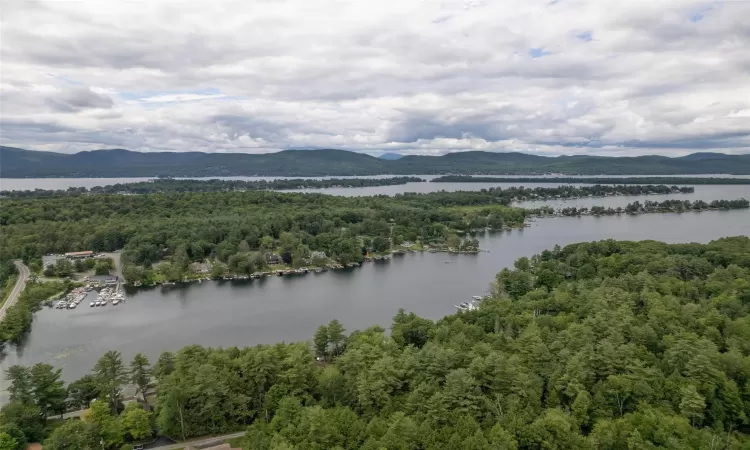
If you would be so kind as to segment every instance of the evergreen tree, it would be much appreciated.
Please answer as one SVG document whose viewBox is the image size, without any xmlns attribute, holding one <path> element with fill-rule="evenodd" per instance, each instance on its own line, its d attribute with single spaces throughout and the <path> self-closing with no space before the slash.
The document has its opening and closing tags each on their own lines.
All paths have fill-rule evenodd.
<svg viewBox="0 0 750 450">
<path fill-rule="evenodd" d="M 127 376 L 128 374 L 120 353 L 116 351 L 108 351 L 98 360 L 94 367 L 94 375 L 101 388 L 101 392 L 106 395 L 112 412 L 116 414 L 120 407 L 121 402 L 120 393 L 120 387 L 128 381 Z"/>
<path fill-rule="evenodd" d="M 324 359 L 328 356 L 329 334 L 328 329 L 325 325 L 321 325 L 317 330 L 314 337 L 314 345 L 316 353 L 320 358 Z"/>
<path fill-rule="evenodd" d="M 146 393 L 151 377 L 151 371 L 149 367 L 150 363 L 146 356 L 141 353 L 137 353 L 131 362 L 129 371 L 130 383 L 136 386 L 137 390 L 136 394 L 140 393 L 145 403 L 148 405 L 148 402 L 146 398 Z"/>
</svg>

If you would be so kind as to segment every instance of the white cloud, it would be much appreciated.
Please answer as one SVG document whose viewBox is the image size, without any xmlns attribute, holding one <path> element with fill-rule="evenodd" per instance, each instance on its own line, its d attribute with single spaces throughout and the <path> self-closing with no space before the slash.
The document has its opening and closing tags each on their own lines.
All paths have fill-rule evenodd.
<svg viewBox="0 0 750 450">
<path fill-rule="evenodd" d="M 182 102 L 202 100 L 222 98 L 226 96 L 219 94 L 172 94 L 170 95 L 158 95 L 149 97 L 145 97 L 139 100 L 140 102 L 147 103 L 159 103 Z"/>
<path fill-rule="evenodd" d="M 548 154 L 679 154 L 709 150 L 741 153 L 750 151 L 750 55 L 749 2 L 713 2 L 670 0 L 656 2 L 485 0 L 384 0 L 380 2 L 276 0 L 239 1 L 153 0 L 138 7 L 129 2 L 12 0 L 4 2 L 0 76 L 0 128 L 3 144 L 45 150 L 72 151 L 116 147 L 147 151 L 182 150 L 264 152 L 287 148 L 341 148 L 370 152 L 395 151 L 431 154 L 468 150 L 524 151 Z"/>
</svg>

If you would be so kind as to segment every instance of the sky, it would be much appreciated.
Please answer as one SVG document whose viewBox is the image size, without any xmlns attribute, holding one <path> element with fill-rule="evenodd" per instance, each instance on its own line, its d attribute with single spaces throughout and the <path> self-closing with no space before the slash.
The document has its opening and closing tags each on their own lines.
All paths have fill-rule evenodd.
<svg viewBox="0 0 750 450">
<path fill-rule="evenodd" d="M 238 0 L 117 0 L 4 0 L 0 6 L 0 144 L 9 146 L 69 153 L 109 147 L 143 151 L 267 152 L 289 149 L 339 148 L 377 155 L 387 152 L 434 155 L 466 150 L 519 151 L 545 155 L 573 154 L 622 155 L 659 154 L 677 156 L 700 151 L 750 153 L 750 1 L 634 0 L 544 0 Z"/>
</svg>

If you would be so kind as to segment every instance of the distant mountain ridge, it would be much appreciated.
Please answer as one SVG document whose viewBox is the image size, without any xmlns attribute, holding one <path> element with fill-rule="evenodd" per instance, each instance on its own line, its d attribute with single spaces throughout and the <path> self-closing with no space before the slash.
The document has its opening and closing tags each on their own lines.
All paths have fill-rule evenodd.
<svg viewBox="0 0 750 450">
<path fill-rule="evenodd" d="M 400 159 L 404 157 L 404 155 L 397 153 L 392 153 L 388 152 L 390 153 L 384 153 L 378 157 L 381 159 L 388 160 L 396 160 Z"/>
<path fill-rule="evenodd" d="M 583 155 L 548 157 L 515 152 L 501 153 L 474 151 L 450 153 L 442 156 L 407 155 L 395 160 L 377 158 L 366 154 L 334 149 L 311 150 L 292 150 L 263 154 L 184 152 L 138 152 L 121 149 L 87 151 L 71 154 L 27 150 L 18 148 L 0 146 L 0 178 L 65 177 L 153 177 L 286 176 L 299 177 L 395 174 L 435 174 L 534 175 L 552 173 L 571 175 L 658 175 L 681 174 L 750 174 L 750 155 L 731 155 L 703 152 L 675 158 L 660 156 L 619 157 L 589 156 Z"/>
</svg>

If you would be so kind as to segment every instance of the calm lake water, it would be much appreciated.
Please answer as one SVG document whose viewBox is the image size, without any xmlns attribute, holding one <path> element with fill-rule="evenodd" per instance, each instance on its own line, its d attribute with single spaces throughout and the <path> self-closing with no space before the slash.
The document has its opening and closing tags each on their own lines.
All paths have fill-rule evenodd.
<svg viewBox="0 0 750 450">
<path fill-rule="evenodd" d="M 520 184 L 512 181 L 505 183 L 501 181 L 488 183 L 408 183 L 403 185 L 366 187 L 358 188 L 336 188 L 299 190 L 290 192 L 323 192 L 327 194 L 345 196 L 392 195 L 407 192 L 433 192 L 442 190 L 451 191 L 468 190 L 468 191 L 484 189 L 491 187 L 516 186 Z M 15 179 L 0 179 L 0 190 L 25 190 L 44 189 L 51 190 L 66 189 L 70 187 L 83 187 L 90 188 L 98 186 L 148 181 L 154 178 L 37 178 Z M 288 179 L 292 177 L 209 177 L 205 178 L 189 178 L 200 180 L 216 179 L 253 181 L 281 179 Z M 311 179 L 342 178 L 370 178 L 375 179 L 392 177 L 400 175 L 377 175 L 375 176 L 324 177 L 304 177 Z M 729 175 L 708 174 L 704 175 L 690 175 L 694 177 L 750 178 L 750 175 Z M 528 187 L 553 187 L 563 183 L 553 183 L 533 184 L 523 183 Z M 439 175 L 412 175 L 428 180 L 435 179 Z M 597 178 L 630 177 L 643 177 L 638 175 L 623 175 L 619 176 L 597 176 Z M 522 176 L 504 176 L 499 178 L 509 181 Z M 559 176 L 547 175 L 543 178 L 555 179 Z M 666 177 L 674 177 L 683 175 L 662 175 Z"/>
<path fill-rule="evenodd" d="M 179 349 L 192 343 L 207 346 L 241 346 L 310 339 L 318 326 L 337 317 L 349 331 L 377 324 L 387 327 L 400 307 L 434 320 L 456 311 L 453 305 L 486 292 L 496 273 L 522 256 L 530 256 L 552 246 L 611 238 L 625 240 L 655 239 L 670 242 L 706 242 L 723 236 L 750 235 L 750 210 L 731 211 L 676 214 L 653 214 L 630 217 L 603 217 L 559 218 L 538 220 L 529 228 L 480 236 L 481 247 L 489 252 L 476 255 L 457 255 L 422 253 L 409 254 L 380 263 L 369 263 L 360 268 L 294 277 L 277 277 L 245 282 L 207 282 L 129 291 L 125 305 L 90 308 L 84 302 L 75 310 L 44 309 L 36 314 L 31 332 L 23 346 L 9 349 L 0 365 L 3 370 L 13 364 L 31 364 L 44 361 L 62 368 L 64 378 L 70 381 L 88 373 L 98 357 L 108 350 L 119 350 L 127 360 L 137 352 L 143 352 L 154 360 L 162 351 Z"/>
<path fill-rule="evenodd" d="M 0 178 L 0 190 L 31 190 L 38 189 L 53 190 L 66 189 L 70 187 L 84 187 L 89 188 L 100 186 L 148 181 L 153 180 L 153 177 L 123 177 L 121 178 L 21 178 L 17 179 L 11 178 Z M 175 178 L 182 179 L 207 180 L 215 179 L 228 180 L 253 181 L 302 178 L 311 179 L 350 178 L 367 178 L 376 179 L 393 177 L 398 175 L 376 175 L 372 176 L 351 176 L 329 177 L 246 177 L 242 176 L 230 177 L 211 177 Z M 422 176 L 424 179 L 437 177 L 436 176 Z"/>
</svg>

